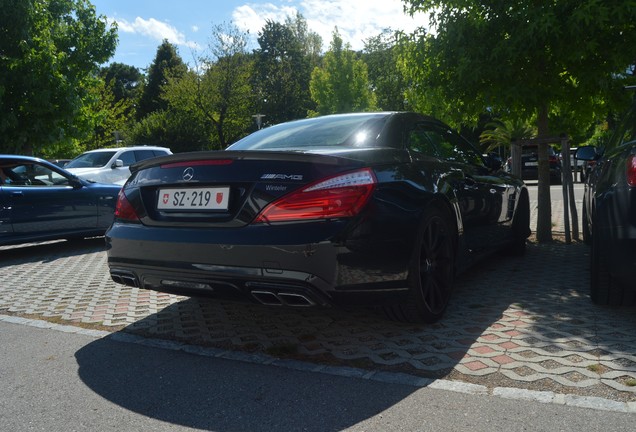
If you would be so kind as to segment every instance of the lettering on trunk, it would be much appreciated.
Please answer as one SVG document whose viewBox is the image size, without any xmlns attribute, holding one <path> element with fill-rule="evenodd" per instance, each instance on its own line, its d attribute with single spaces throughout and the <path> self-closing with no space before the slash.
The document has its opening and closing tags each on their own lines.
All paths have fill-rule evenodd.
<svg viewBox="0 0 636 432">
<path fill-rule="evenodd" d="M 263 174 L 261 177 L 262 180 L 291 180 L 298 181 L 303 180 L 303 175 L 287 174 Z"/>
</svg>

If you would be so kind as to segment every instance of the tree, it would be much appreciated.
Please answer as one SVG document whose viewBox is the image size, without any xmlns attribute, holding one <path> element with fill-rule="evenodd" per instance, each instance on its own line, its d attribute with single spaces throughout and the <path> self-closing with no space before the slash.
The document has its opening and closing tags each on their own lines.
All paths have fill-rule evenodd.
<svg viewBox="0 0 636 432">
<path fill-rule="evenodd" d="M 213 130 L 211 141 L 215 149 L 222 149 L 246 134 L 252 121 L 254 95 L 250 82 L 253 71 L 254 59 L 246 53 L 247 34 L 242 32 L 235 26 L 227 24 L 216 25 L 208 47 L 209 53 L 201 57 L 196 69 L 180 77 L 171 76 L 164 88 L 164 98 L 170 109 L 182 112 L 211 126 Z"/>
<path fill-rule="evenodd" d="M 309 114 L 323 115 L 337 113 L 367 111 L 375 109 L 376 103 L 375 96 L 371 90 L 368 78 L 367 66 L 364 62 L 356 57 L 349 44 L 345 45 L 337 29 L 333 32 L 333 39 L 330 45 L 330 50 L 325 54 L 322 67 L 316 67 L 311 74 L 310 88 L 312 99 L 317 103 L 317 112 Z"/>
<path fill-rule="evenodd" d="M 294 17 L 288 16 L 285 21 L 285 26 L 291 30 L 294 36 L 299 41 L 303 53 L 306 57 L 309 63 L 310 71 L 320 64 L 322 48 L 322 37 L 317 33 L 309 30 L 307 22 L 303 15 L 298 11 Z"/>
<path fill-rule="evenodd" d="M 111 85 L 115 103 L 125 99 L 135 104 L 139 101 L 144 82 L 144 76 L 137 67 L 115 62 L 101 69 L 100 75 L 105 81 Z"/>
<path fill-rule="evenodd" d="M 167 84 L 168 76 L 179 77 L 185 74 L 187 67 L 178 53 L 177 48 L 166 40 L 164 40 L 157 50 L 155 58 L 149 68 L 147 84 L 143 89 L 137 111 L 137 118 L 142 119 L 153 112 L 167 109 L 167 102 L 162 97 L 162 87 Z"/>
<path fill-rule="evenodd" d="M 368 38 L 365 42 L 363 58 L 368 68 L 368 76 L 376 96 L 378 108 L 389 111 L 401 111 L 405 110 L 405 101 L 406 81 L 397 66 L 398 58 L 397 38 L 395 33 L 389 29 L 385 29 L 383 32 L 376 36 Z"/>
<path fill-rule="evenodd" d="M 0 133 L 2 137 L 1 152 L 32 154 L 59 141 L 81 136 L 84 131 L 75 124 L 76 120 L 90 91 L 92 77 L 97 73 L 98 65 L 108 60 L 114 53 L 117 40 L 116 25 L 108 25 L 104 17 L 96 15 L 94 7 L 86 0 L 3 0 L 0 9 Z"/>
<path fill-rule="evenodd" d="M 634 59 L 636 8 L 633 1 L 615 0 L 561 0 L 557 2 L 489 0 L 404 0 L 410 13 L 429 12 L 436 31 L 435 35 L 418 33 L 405 57 L 407 67 L 416 71 L 422 91 L 437 93 L 438 99 L 447 101 L 446 111 L 448 117 L 473 119 L 488 107 L 520 118 L 536 117 L 539 138 L 550 136 L 549 120 L 552 113 L 573 112 L 590 122 L 608 109 L 598 102 L 610 100 L 622 85 L 621 81 Z M 537 225 L 537 239 L 541 242 L 551 241 L 551 217 L 547 142 L 539 146 L 539 209 Z M 568 131 L 556 131 L 553 135 Z"/>
<path fill-rule="evenodd" d="M 308 58 L 304 55 L 301 43 L 288 26 L 272 21 L 267 21 L 258 38 L 260 48 L 255 51 L 255 63 L 254 86 L 258 95 L 256 106 L 257 113 L 265 115 L 265 123 L 274 124 L 305 117 L 310 104 L 309 83 L 310 70 Z"/>
<path fill-rule="evenodd" d="M 89 132 L 85 139 L 81 140 L 80 145 L 83 150 L 89 150 L 116 145 L 116 134 L 119 134 L 127 128 L 133 114 L 132 106 L 133 102 L 131 99 L 123 98 L 117 99 L 113 86 L 114 80 L 107 82 L 100 78 L 96 78 L 90 90 L 89 95 L 78 120 L 85 122 L 85 127 Z"/>
<path fill-rule="evenodd" d="M 486 129 L 480 134 L 480 142 L 485 153 L 500 149 L 509 149 L 512 141 L 519 140 L 524 140 L 532 138 L 535 134 L 535 130 L 526 121 L 504 120 L 497 119 L 486 125 Z"/>
<path fill-rule="evenodd" d="M 178 110 L 169 109 L 154 112 L 135 124 L 129 132 L 127 141 L 136 145 L 156 145 L 170 148 L 173 153 L 207 150 L 210 146 L 210 129 L 208 124 L 202 122 L 196 117 Z"/>
</svg>

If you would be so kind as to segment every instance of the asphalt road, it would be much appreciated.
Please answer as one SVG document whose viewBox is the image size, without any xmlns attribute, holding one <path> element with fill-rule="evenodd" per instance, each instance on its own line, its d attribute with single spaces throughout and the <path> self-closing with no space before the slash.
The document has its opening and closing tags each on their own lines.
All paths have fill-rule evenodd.
<svg viewBox="0 0 636 432">
<path fill-rule="evenodd" d="M 635 414 L 623 413 L 476 394 L 472 394 L 383 382 L 221 359 L 120 341 L 114 336 L 98 337 L 0 321 L 0 383 L 0 431 L 73 431 L 142 430 L 165 431 L 198 430 L 234 431 L 485 431 L 632 431 Z"/>
</svg>

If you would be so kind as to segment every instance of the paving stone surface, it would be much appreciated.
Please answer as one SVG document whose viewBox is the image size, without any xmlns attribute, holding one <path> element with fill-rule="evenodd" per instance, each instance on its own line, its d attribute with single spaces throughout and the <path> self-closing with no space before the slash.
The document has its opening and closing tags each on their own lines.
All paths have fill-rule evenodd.
<svg viewBox="0 0 636 432">
<path fill-rule="evenodd" d="M 53 242 L 0 248 L 0 313 L 38 318 L 66 324 L 139 334 L 153 338 L 178 340 L 192 345 L 210 346 L 366 369 L 406 372 L 432 378 L 448 377 L 478 384 L 513 387 L 597 396 L 625 401 L 636 401 L 636 307 L 610 308 L 593 305 L 588 296 L 589 248 L 581 243 L 529 244 L 526 257 L 495 256 L 460 277 L 451 303 L 443 320 L 435 325 L 409 325 L 388 321 L 374 309 L 291 309 L 182 297 L 126 287 L 112 282 L 108 273 L 103 238 L 78 242 Z"/>
</svg>

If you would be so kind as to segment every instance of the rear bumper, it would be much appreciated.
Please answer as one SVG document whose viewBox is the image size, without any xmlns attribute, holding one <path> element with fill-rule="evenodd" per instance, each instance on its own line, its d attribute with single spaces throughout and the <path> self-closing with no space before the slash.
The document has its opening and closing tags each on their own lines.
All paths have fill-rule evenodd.
<svg viewBox="0 0 636 432">
<path fill-rule="evenodd" d="M 192 232 L 162 228 L 159 240 L 151 239 L 153 229 L 139 225 L 115 224 L 107 233 L 108 262 L 113 280 L 126 285 L 183 295 L 206 296 L 234 300 L 244 300 L 273 305 L 304 306 L 324 306 L 332 304 L 372 304 L 400 300 L 407 290 L 408 257 L 403 251 L 407 248 L 381 244 L 361 244 L 344 240 L 336 241 L 323 230 L 305 226 L 304 235 L 290 236 L 294 244 L 222 244 L 211 240 L 219 236 L 203 230 Z M 259 239 L 259 233 L 255 231 L 244 238 Z"/>
</svg>

